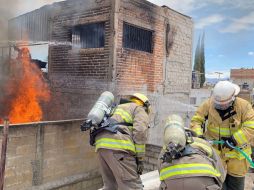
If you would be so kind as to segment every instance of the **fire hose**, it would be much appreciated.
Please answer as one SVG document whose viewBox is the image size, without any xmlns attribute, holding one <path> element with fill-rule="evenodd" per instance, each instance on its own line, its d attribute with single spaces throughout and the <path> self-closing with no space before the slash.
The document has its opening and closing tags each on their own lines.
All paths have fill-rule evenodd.
<svg viewBox="0 0 254 190">
<path fill-rule="evenodd" d="M 253 167 L 254 169 L 254 163 L 250 157 L 239 147 L 238 146 L 234 146 L 228 142 L 227 141 L 219 140 L 212 140 L 208 142 L 211 144 L 217 145 L 219 144 L 223 145 L 223 144 L 227 143 L 228 146 L 233 149 L 237 151 L 244 156 L 246 160 L 250 163 L 252 169 Z"/>
</svg>

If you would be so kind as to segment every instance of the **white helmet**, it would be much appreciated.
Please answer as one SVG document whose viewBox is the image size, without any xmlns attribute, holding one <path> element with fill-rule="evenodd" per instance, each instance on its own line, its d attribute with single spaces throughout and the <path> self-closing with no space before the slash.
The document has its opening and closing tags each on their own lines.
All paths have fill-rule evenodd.
<svg viewBox="0 0 254 190">
<path fill-rule="evenodd" d="M 235 99 L 235 95 L 236 97 L 238 95 L 240 91 L 240 87 L 239 86 L 228 81 L 220 81 L 215 85 L 212 96 L 215 108 L 221 110 L 225 110 L 230 107 Z"/>
</svg>

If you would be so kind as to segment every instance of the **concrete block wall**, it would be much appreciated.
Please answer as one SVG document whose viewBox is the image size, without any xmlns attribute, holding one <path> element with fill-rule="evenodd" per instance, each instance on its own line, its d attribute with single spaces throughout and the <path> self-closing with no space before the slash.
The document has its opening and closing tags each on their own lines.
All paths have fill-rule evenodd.
<svg viewBox="0 0 254 190">
<path fill-rule="evenodd" d="M 63 88 L 52 88 L 52 92 L 51 99 L 50 103 L 43 106 L 44 110 L 44 119 L 52 121 L 52 120 L 73 119 L 80 118 L 85 119 L 85 118 L 92 107 L 103 91 L 100 90 L 92 92 L 82 90 Z"/>
<path fill-rule="evenodd" d="M 181 14 L 169 8 L 165 7 L 163 9 L 166 22 L 170 27 L 169 37 L 171 40 L 172 45 L 170 47 L 168 55 L 167 55 L 164 63 L 165 65 L 165 71 L 164 86 L 165 84 L 164 93 L 167 94 L 185 94 L 185 101 L 188 101 L 188 96 L 190 92 L 191 86 L 192 57 L 193 30 L 193 22 L 191 18 L 187 16 Z M 166 42 L 170 44 L 170 41 Z"/>
<path fill-rule="evenodd" d="M 7 149 L 6 169 L 5 178 L 5 190 L 49 189 L 68 188 L 71 186 L 73 190 L 79 190 L 86 186 L 94 190 L 93 185 L 97 187 L 103 185 L 98 171 L 98 162 L 93 148 L 89 144 L 89 134 L 80 132 L 80 127 L 81 120 L 73 120 L 71 121 L 66 121 L 46 122 L 15 125 L 9 127 L 9 137 Z"/>
<path fill-rule="evenodd" d="M 145 173 L 159 169 L 158 168 L 158 160 L 160 152 L 162 147 L 160 146 L 149 144 L 147 144 L 146 147 L 146 154 L 144 164 L 144 173 Z"/>
</svg>

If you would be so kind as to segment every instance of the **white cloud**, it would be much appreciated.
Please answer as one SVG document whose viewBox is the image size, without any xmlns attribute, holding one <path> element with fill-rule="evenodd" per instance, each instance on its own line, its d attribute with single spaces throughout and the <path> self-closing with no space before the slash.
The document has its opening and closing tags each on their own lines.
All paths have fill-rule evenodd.
<svg viewBox="0 0 254 190">
<path fill-rule="evenodd" d="M 244 10 L 245 9 L 253 10 L 254 5 L 254 1 L 252 0 L 226 0 L 225 2 L 235 8 Z"/>
<path fill-rule="evenodd" d="M 223 54 L 219 54 L 218 57 L 221 58 L 226 56 Z"/>
<path fill-rule="evenodd" d="M 200 0 L 181 0 L 181 2 L 180 2 L 177 0 L 170 0 L 172 1 L 164 0 L 147 0 L 155 4 L 160 6 L 165 5 L 175 10 L 185 14 L 189 13 L 194 10 L 198 8 L 202 5 L 197 2 Z"/>
<path fill-rule="evenodd" d="M 249 52 L 248 53 L 249 56 L 254 56 L 254 52 L 251 51 Z"/>
<path fill-rule="evenodd" d="M 245 30 L 253 30 L 254 22 L 254 11 L 252 12 L 249 13 L 249 14 L 242 17 L 238 19 L 233 19 L 233 22 L 227 26 L 223 29 L 220 30 L 220 32 L 225 33 L 235 33 Z"/>
<path fill-rule="evenodd" d="M 253 10 L 254 4 L 254 0 L 180 0 L 182 1 L 176 0 L 147 0 L 149 1 L 160 6 L 162 5 L 166 5 L 173 9 L 174 9 L 185 14 L 189 14 L 189 13 L 197 10 L 201 8 L 213 5 L 218 5 L 225 8 L 230 9 L 236 9 L 247 10 L 245 9 Z"/>
<path fill-rule="evenodd" d="M 207 17 L 201 19 L 196 22 L 195 27 L 198 29 L 202 29 L 206 27 L 207 26 L 219 23 L 225 20 L 225 19 L 222 15 L 216 14 L 212 15 L 211 15 Z"/>
<path fill-rule="evenodd" d="M 207 73 L 206 72 L 206 77 L 209 78 L 229 78 L 230 76 L 230 71 L 226 70 L 227 71 L 211 71 Z"/>
</svg>

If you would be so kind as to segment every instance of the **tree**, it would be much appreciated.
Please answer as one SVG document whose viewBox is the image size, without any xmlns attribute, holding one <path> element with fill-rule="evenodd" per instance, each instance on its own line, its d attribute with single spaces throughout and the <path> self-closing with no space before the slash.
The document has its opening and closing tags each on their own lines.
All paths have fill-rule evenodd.
<svg viewBox="0 0 254 190">
<path fill-rule="evenodd" d="M 200 71 L 200 67 L 201 69 L 200 64 L 200 55 L 199 57 L 200 53 L 200 35 L 199 38 L 196 48 L 195 52 L 194 65 L 194 71 Z"/>
<path fill-rule="evenodd" d="M 200 74 L 200 86 L 202 87 L 205 81 L 205 55 L 204 44 L 205 34 L 203 31 L 202 38 L 200 35 L 199 38 L 195 52 L 194 65 L 194 70 L 199 72 Z"/>
</svg>

